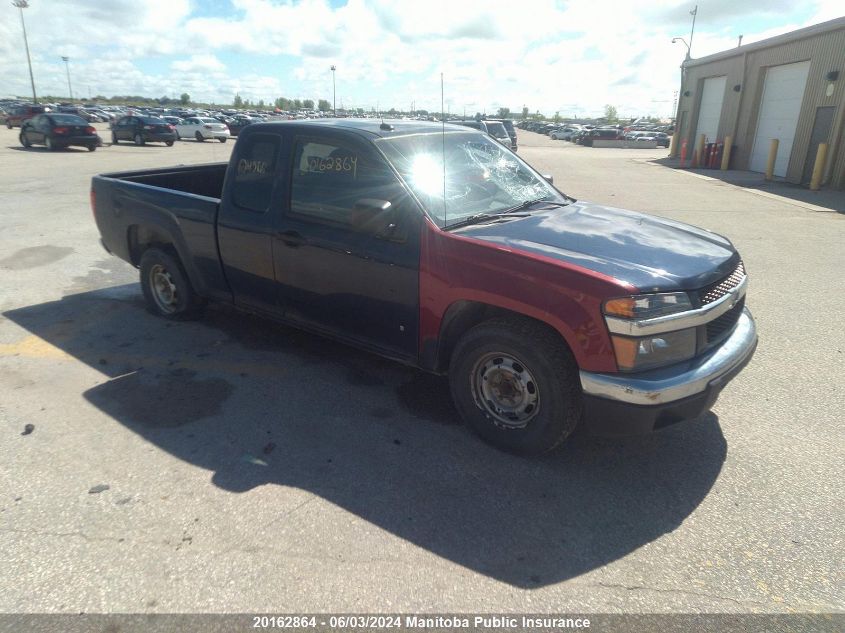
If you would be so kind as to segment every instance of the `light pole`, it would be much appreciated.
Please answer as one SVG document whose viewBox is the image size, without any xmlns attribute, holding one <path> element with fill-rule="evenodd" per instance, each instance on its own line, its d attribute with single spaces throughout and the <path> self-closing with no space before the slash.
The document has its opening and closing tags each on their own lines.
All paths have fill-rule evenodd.
<svg viewBox="0 0 845 633">
<path fill-rule="evenodd" d="M 697 4 L 694 9 L 690 13 L 693 17 L 691 30 L 690 39 L 688 46 L 688 54 L 691 49 L 691 45 L 693 40 L 695 21 L 697 14 Z"/>
<path fill-rule="evenodd" d="M 31 62 L 23 14 L 23 9 L 29 6 L 27 0 L 13 0 L 12 5 L 19 8 L 27 57 L 33 96 L 33 103 L 37 103 L 37 99 Z"/>
<path fill-rule="evenodd" d="M 680 141 L 676 140 L 680 137 L 681 132 L 680 127 L 681 100 L 683 96 L 686 71 L 686 64 L 691 58 L 689 44 L 681 37 L 673 37 L 671 43 L 676 43 L 679 41 L 685 45 L 687 49 L 687 53 L 685 58 L 681 65 L 681 79 L 680 94 L 677 99 L 675 113 L 675 129 L 673 133 L 673 142 L 671 143 L 670 154 L 671 157 L 676 157 L 680 150 L 679 145 Z"/>
<path fill-rule="evenodd" d="M 336 108 L 336 88 L 335 77 L 336 65 L 331 66 L 333 85 L 333 114 L 335 118 L 337 117 Z"/>
<path fill-rule="evenodd" d="M 69 60 L 69 56 L 62 56 L 62 60 L 64 61 L 66 67 L 67 79 L 68 83 L 68 87 L 71 103 L 73 100 L 73 96 L 69 71 L 69 66 L 68 64 Z"/>
</svg>

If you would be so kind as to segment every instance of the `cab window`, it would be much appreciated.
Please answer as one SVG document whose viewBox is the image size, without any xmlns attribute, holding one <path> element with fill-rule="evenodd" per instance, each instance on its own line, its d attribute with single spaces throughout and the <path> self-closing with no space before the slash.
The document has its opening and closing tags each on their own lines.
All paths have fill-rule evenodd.
<svg viewBox="0 0 845 633">
<path fill-rule="evenodd" d="M 256 212 L 266 212 L 270 207 L 280 144 L 280 137 L 273 135 L 259 135 L 250 135 L 245 141 L 239 141 L 237 146 L 238 152 L 237 162 L 234 166 L 233 202 L 238 207 Z"/>
</svg>

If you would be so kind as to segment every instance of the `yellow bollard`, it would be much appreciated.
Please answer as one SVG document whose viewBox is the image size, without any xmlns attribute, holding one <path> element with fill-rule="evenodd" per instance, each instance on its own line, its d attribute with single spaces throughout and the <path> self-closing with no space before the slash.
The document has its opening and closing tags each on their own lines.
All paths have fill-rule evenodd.
<svg viewBox="0 0 845 633">
<path fill-rule="evenodd" d="M 810 185 L 810 190 L 817 191 L 820 187 L 827 156 L 828 144 L 822 142 L 818 147 Z"/>
<path fill-rule="evenodd" d="M 732 144 L 732 136 L 727 136 L 724 141 L 724 145 L 722 159 L 720 169 L 724 171 L 728 170 L 730 160 Z"/>
<path fill-rule="evenodd" d="M 773 177 L 773 173 L 779 144 L 779 139 L 772 139 L 771 141 L 765 176 L 765 181 L 771 181 Z"/>
</svg>

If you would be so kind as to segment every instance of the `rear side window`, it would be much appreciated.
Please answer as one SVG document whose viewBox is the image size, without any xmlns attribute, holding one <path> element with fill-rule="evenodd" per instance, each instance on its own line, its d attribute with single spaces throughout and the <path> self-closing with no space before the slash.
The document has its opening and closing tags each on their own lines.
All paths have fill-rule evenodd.
<svg viewBox="0 0 845 633">
<path fill-rule="evenodd" d="M 237 145 L 238 151 L 238 157 L 235 169 L 233 192 L 233 201 L 235 205 L 241 208 L 257 212 L 266 212 L 270 206 L 275 178 L 276 163 L 279 152 L 280 142 L 280 137 L 272 135 L 251 135 L 245 142 L 239 141 Z"/>
</svg>

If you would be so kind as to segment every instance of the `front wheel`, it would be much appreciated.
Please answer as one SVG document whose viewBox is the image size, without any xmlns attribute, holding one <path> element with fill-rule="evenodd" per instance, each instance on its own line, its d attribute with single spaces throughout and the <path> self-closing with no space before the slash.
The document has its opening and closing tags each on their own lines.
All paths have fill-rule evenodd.
<svg viewBox="0 0 845 633">
<path fill-rule="evenodd" d="M 116 133 L 113 132 L 112 135 L 112 144 L 117 145 L 119 141 Z"/>
<path fill-rule="evenodd" d="M 552 451 L 572 433 L 582 416 L 582 399 L 578 367 L 568 348 L 557 333 L 545 326 L 525 319 L 515 317 L 489 320 L 471 329 L 459 341 L 452 356 L 449 372 L 450 388 L 457 408 L 468 425 L 485 440 L 502 450 L 521 455 L 537 455 Z"/>
<path fill-rule="evenodd" d="M 165 142 L 166 146 L 170 147 L 174 145 L 174 141 L 167 141 Z"/>
<path fill-rule="evenodd" d="M 224 143 L 228 140 L 227 139 L 226 137 L 220 137 L 218 138 L 219 142 Z"/>
<path fill-rule="evenodd" d="M 156 248 L 150 248 L 143 253 L 140 262 L 140 281 L 148 310 L 155 315 L 174 320 L 185 320 L 200 317 L 205 302 L 194 291 L 178 259 L 170 253 Z"/>
<path fill-rule="evenodd" d="M 137 146 L 142 146 L 146 143 L 145 142 L 141 134 L 137 133 L 136 133 L 133 140 L 134 140 L 134 144 Z"/>
<path fill-rule="evenodd" d="M 91 144 L 87 146 L 87 148 L 89 152 L 93 152 L 97 149 L 97 145 L 95 144 Z"/>
<path fill-rule="evenodd" d="M 45 139 L 46 150 L 51 151 L 55 151 L 57 148 L 54 144 L 49 136 Z"/>
<path fill-rule="evenodd" d="M 27 148 L 31 147 L 31 144 L 25 134 L 21 133 L 19 137 L 20 142 L 23 147 Z"/>
<path fill-rule="evenodd" d="M 203 142 L 205 141 L 205 139 L 202 134 L 198 131 L 195 134 L 196 141 Z"/>
</svg>

